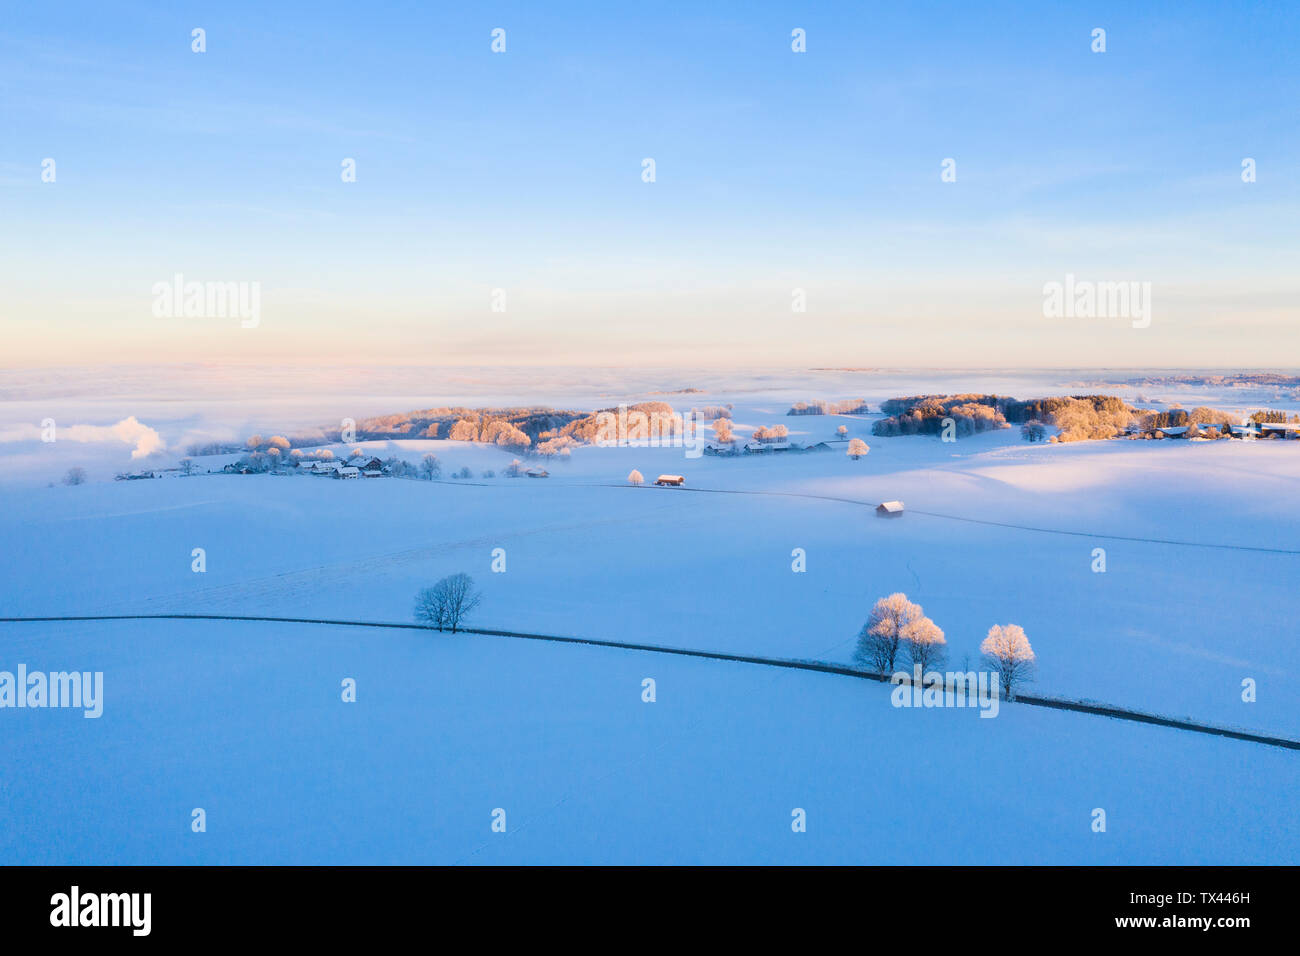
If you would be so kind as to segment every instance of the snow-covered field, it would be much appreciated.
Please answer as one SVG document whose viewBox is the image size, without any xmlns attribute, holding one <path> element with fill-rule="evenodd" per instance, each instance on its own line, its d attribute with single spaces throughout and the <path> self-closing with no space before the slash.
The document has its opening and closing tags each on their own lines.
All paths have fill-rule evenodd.
<svg viewBox="0 0 1300 956">
<path fill-rule="evenodd" d="M 846 663 L 873 601 L 901 589 L 946 631 L 952 664 L 973 659 L 990 624 L 1022 624 L 1040 660 L 1036 691 L 1299 737 L 1300 646 L 1293 621 L 1300 546 L 1300 442 L 1104 442 L 1028 446 L 1014 429 L 943 443 L 931 437 L 872 438 L 869 417 L 785 417 L 790 401 L 991 389 L 979 376 L 823 379 L 811 373 L 712 386 L 705 394 L 655 396 L 679 406 L 734 402 L 737 426 L 787 424 L 796 439 L 829 439 L 841 423 L 872 446 L 859 462 L 842 453 L 688 459 L 680 448 L 579 448 L 544 479 L 504 478 L 510 452 L 449 441 L 360 442 L 379 457 L 438 454 L 446 476 L 462 466 L 498 477 L 436 482 L 210 474 L 121 483 L 105 479 L 129 467 L 139 431 L 45 444 L 23 429 L 42 420 L 35 384 L 11 390 L 5 410 L 0 616 L 200 612 L 409 622 L 415 590 L 457 570 L 472 574 L 485 595 L 474 625 Z M 60 710 L 1 710 L 0 758 L 7 771 L 0 862 L 1295 862 L 1299 840 L 1290 822 L 1299 766 L 1295 752 L 1086 716 L 1007 706 L 991 721 L 970 711 L 894 710 L 885 687 L 842 678 L 584 647 L 410 632 L 262 624 L 0 624 L 0 669 L 104 670 L 105 716 L 94 721 Z M 140 391 L 102 402 L 65 395 L 62 420 L 105 427 L 133 414 L 170 449 L 147 461 L 174 464 L 183 438 L 278 423 L 214 408 L 170 410 Z M 601 387 L 529 393 L 522 384 L 485 399 L 590 408 L 610 404 Z M 686 490 L 626 486 L 630 469 L 686 475 Z M 1044 380 L 991 387 L 1023 397 L 1064 392 Z M 880 521 L 867 505 L 898 497 L 908 506 L 902 520 Z M 440 392 L 359 415 L 458 401 Z M 92 482 L 73 488 L 56 483 L 69 466 L 84 463 Z M 208 810 L 208 833 L 190 833 L 191 808 Z M 339 681 L 356 677 L 359 701 L 341 703 Z M 808 810 L 808 833 L 790 832 L 793 807 Z M 641 679 L 658 680 L 658 702 L 641 702 Z M 1092 833 L 1089 813 L 1106 808 L 1108 832 Z M 507 811 L 507 833 L 490 832 L 495 807 Z M 193 548 L 205 549 L 206 572 L 191 571 Z M 492 573 L 493 549 L 505 549 L 505 573 Z M 1242 702 L 1244 679 L 1256 682 L 1257 701 Z M 791 570 L 795 548 L 806 554 L 806 572 Z M 1105 549 L 1106 573 L 1095 573 L 1095 548 Z M 1178 394 L 1187 407 L 1216 398 Z M 198 460 L 216 471 L 229 457 Z"/>
<path fill-rule="evenodd" d="M 992 720 L 973 710 L 895 710 L 885 685 L 760 667 L 503 639 L 299 625 L 152 622 L 136 624 L 7 627 L 6 650 L 33 662 L 75 663 L 106 673 L 106 715 L 95 721 L 67 711 L 10 711 L 0 750 L 7 777 L 0 860 L 7 863 L 1117 863 L 1294 863 L 1300 844 L 1289 809 L 1300 780 L 1300 762 L 1288 751 L 1134 724 L 1007 706 Z M 346 676 L 357 681 L 357 702 L 342 703 L 339 686 Z M 657 681 L 656 702 L 640 699 L 646 676 Z M 206 812 L 206 833 L 191 832 L 193 809 Z M 1108 814 L 1105 834 L 1090 829 L 1097 807 Z M 790 829 L 795 809 L 806 812 L 807 832 Z M 492 832 L 493 811 L 504 810 L 505 833 Z"/>
</svg>

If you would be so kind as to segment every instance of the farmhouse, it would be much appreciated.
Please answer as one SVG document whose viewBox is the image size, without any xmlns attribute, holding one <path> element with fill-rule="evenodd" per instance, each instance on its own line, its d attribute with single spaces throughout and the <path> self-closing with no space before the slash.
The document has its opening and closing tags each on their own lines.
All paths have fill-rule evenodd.
<svg viewBox="0 0 1300 956">
<path fill-rule="evenodd" d="M 1174 438 L 1184 438 L 1188 431 L 1188 426 L 1170 426 L 1168 427 L 1158 428 L 1153 431 L 1153 435 L 1155 439 Z"/>
<path fill-rule="evenodd" d="M 335 469 L 334 477 L 342 479 L 350 479 L 359 478 L 361 475 L 360 469 L 354 466 L 343 466 Z"/>
<path fill-rule="evenodd" d="M 824 452 L 831 451 L 830 444 L 826 441 L 820 441 L 805 446 L 802 450 L 808 452 Z"/>
<path fill-rule="evenodd" d="M 546 478 L 550 476 L 546 469 L 533 467 L 526 470 L 525 475 L 531 478 Z"/>
<path fill-rule="evenodd" d="M 685 481 L 684 476 L 664 474 L 656 478 L 655 485 L 660 486 L 683 486 Z"/>
<path fill-rule="evenodd" d="M 1259 437 L 1266 438 L 1296 439 L 1300 438 L 1300 423 L 1263 423 L 1259 426 Z"/>
<path fill-rule="evenodd" d="M 904 506 L 902 502 L 897 500 L 893 500 L 879 504 L 876 509 L 876 513 L 877 517 L 888 518 L 894 518 L 901 517 L 904 512 Z"/>
</svg>

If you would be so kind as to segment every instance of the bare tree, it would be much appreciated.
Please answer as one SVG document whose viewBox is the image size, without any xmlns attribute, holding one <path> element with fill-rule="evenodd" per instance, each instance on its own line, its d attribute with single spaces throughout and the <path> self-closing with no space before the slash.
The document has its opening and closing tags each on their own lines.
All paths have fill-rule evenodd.
<svg viewBox="0 0 1300 956">
<path fill-rule="evenodd" d="M 441 469 L 439 461 L 436 455 L 430 453 L 423 456 L 420 467 L 420 473 L 425 480 L 433 480 L 441 476 Z"/>
<path fill-rule="evenodd" d="M 986 662 L 998 673 L 1008 699 L 1014 699 L 1014 689 L 1017 685 L 1032 679 L 1036 658 L 1023 629 L 1017 625 L 992 625 L 980 648 Z"/>
<path fill-rule="evenodd" d="M 191 458 L 182 458 L 179 464 L 181 472 L 185 475 L 191 475 L 197 469 Z"/>
<path fill-rule="evenodd" d="M 859 635 L 857 648 L 854 656 L 856 661 L 883 674 L 889 674 L 893 672 L 903 634 L 908 627 L 924 618 L 922 608 L 909 600 L 903 593 L 896 593 L 877 601 Z"/>
<path fill-rule="evenodd" d="M 455 633 L 465 618 L 478 607 L 482 595 L 474 589 L 472 578 L 463 572 L 443 578 L 431 587 L 423 589 L 417 594 L 415 609 L 416 620 L 440 631 L 447 630 Z"/>
<path fill-rule="evenodd" d="M 869 453 L 869 447 L 861 438 L 854 438 L 850 440 L 847 450 L 847 455 L 855 460 Z"/>
<path fill-rule="evenodd" d="M 922 675 L 934 668 L 941 666 L 946 656 L 946 643 L 944 632 L 927 616 L 906 624 L 901 631 L 902 644 L 912 664 L 920 667 Z"/>
<path fill-rule="evenodd" d="M 86 480 L 86 473 L 84 469 L 78 466 L 68 470 L 64 477 L 63 482 L 65 485 L 74 486 L 84 484 Z"/>
</svg>

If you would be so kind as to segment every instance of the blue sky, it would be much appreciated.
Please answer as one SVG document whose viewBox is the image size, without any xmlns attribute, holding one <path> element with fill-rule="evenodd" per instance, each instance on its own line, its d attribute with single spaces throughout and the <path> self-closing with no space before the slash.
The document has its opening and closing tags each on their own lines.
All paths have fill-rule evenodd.
<svg viewBox="0 0 1300 956">
<path fill-rule="evenodd" d="M 427 4 L 66 4 L 10 10 L 0 31 L 1 314 L 9 347 L 0 364 L 219 361 L 528 364 L 1147 366 L 1300 365 L 1297 211 L 1300 12 L 1293 4 L 745 4 L 481 4 L 470 10 Z M 263 315 L 256 330 L 217 318 L 155 318 L 150 287 L 179 272 L 189 280 L 260 282 Z M 1151 282 L 1153 323 L 1138 330 L 1126 318 L 1046 319 L 1042 285 L 1070 273 L 1086 280 Z M 206 29 L 207 53 L 190 52 L 192 28 Z M 1242 158 L 1257 160 L 1258 181 L 1241 182 Z M 490 52 L 494 27 L 506 29 L 507 53 Z M 956 159 L 957 182 L 940 182 L 940 162 Z M 793 28 L 807 31 L 807 53 L 790 51 Z M 357 182 L 340 181 L 342 159 L 356 159 Z M 41 161 L 56 160 L 57 182 L 41 183 Z M 1107 52 L 1091 52 L 1093 28 L 1106 29 Z M 490 311 L 492 289 L 506 290 L 506 313 Z M 642 158 L 656 160 L 656 182 L 641 182 Z M 807 312 L 791 312 L 793 289 L 806 291 Z"/>
</svg>

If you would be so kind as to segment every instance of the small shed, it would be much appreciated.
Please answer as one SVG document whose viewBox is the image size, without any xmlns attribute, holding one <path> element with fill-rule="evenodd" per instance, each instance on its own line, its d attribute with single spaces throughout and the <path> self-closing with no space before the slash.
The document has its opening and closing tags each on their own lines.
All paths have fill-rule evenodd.
<svg viewBox="0 0 1300 956">
<path fill-rule="evenodd" d="M 880 503 L 876 509 L 876 517 L 891 518 L 901 517 L 904 512 L 904 505 L 901 501 L 895 500 Z"/>
<path fill-rule="evenodd" d="M 655 485 L 660 486 L 683 486 L 685 480 L 684 476 L 663 474 L 656 478 Z"/>
</svg>

